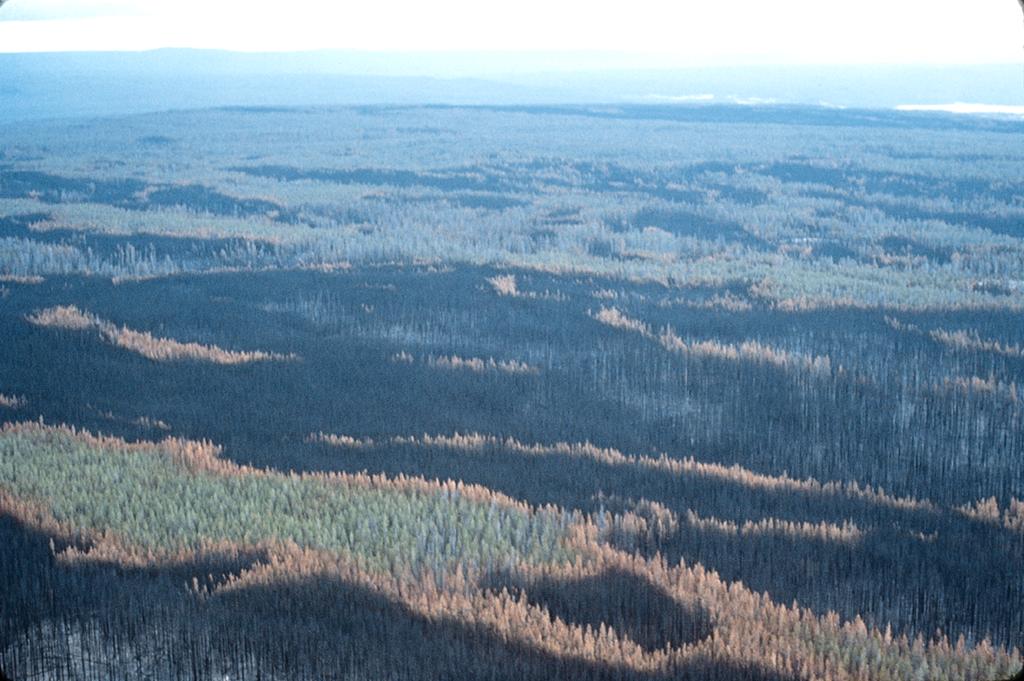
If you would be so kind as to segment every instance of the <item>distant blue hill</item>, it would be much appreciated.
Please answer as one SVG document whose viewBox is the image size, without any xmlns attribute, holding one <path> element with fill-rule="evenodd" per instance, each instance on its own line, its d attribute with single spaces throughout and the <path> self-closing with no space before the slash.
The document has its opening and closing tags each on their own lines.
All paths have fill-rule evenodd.
<svg viewBox="0 0 1024 681">
<path fill-rule="evenodd" d="M 778 67 L 656 68 L 652 58 L 628 60 L 601 53 L 544 54 L 486 53 L 378 53 L 331 51 L 292 53 L 243 53 L 203 50 L 159 50 L 147 52 L 0 54 L 0 121 L 62 117 L 101 116 L 216 106 L 287 106 L 373 104 L 436 104 L 543 105 L 610 103 L 661 103 L 677 101 L 758 102 L 830 105 L 863 108 L 890 108 L 900 104 L 963 102 L 1024 105 L 1024 87 L 1020 65 L 857 67 Z"/>
</svg>

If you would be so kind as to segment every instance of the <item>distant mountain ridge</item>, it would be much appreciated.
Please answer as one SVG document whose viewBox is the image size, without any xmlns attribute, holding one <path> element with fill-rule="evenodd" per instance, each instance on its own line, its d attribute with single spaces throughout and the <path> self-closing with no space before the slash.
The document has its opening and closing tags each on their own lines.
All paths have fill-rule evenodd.
<svg viewBox="0 0 1024 681">
<path fill-rule="evenodd" d="M 318 106 L 364 104 L 489 104 L 494 105 L 628 103 L 658 103 L 668 101 L 767 102 L 875 108 L 955 102 L 1012 105 L 1024 104 L 1018 65 L 858 67 L 774 66 L 697 68 L 659 67 L 651 57 L 630 59 L 602 53 L 379 53 L 344 51 L 277 53 L 248 53 L 207 50 L 166 49 L 142 52 L 0 54 L 0 121 L 129 114 L 155 111 L 226 106 Z"/>
</svg>

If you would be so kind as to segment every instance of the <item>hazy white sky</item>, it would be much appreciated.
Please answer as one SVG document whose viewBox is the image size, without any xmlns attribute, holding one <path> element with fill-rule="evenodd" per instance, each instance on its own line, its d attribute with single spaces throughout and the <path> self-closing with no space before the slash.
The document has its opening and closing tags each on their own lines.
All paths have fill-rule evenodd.
<svg viewBox="0 0 1024 681">
<path fill-rule="evenodd" d="M 654 53 L 665 65 L 768 62 L 781 63 L 983 63 L 1024 61 L 1024 24 L 1015 0 L 860 0 L 853 2 L 794 0 L 731 2 L 708 0 L 526 0 L 491 2 L 484 0 L 281 0 L 9 0 L 0 11 L 0 51 L 131 50 L 171 47 L 220 48 L 238 50 L 306 50 L 324 48 L 375 50 L 588 50 Z"/>
</svg>

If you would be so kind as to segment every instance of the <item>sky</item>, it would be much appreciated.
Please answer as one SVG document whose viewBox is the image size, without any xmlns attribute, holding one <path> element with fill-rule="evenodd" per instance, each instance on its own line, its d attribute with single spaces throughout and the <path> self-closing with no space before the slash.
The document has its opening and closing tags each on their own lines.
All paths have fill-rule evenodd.
<svg viewBox="0 0 1024 681">
<path fill-rule="evenodd" d="M 596 51 L 630 56 L 628 67 L 660 66 L 665 67 L 761 64 L 977 64 L 1024 62 L 1024 23 L 1017 0 L 860 0 L 853 2 L 794 0 L 730 2 L 702 0 L 515 0 L 361 0 L 334 2 L 318 0 L 173 0 L 10 0 L 0 8 L 0 52 L 142 50 L 166 47 L 212 48 L 245 51 L 286 51 L 328 49 L 383 51 Z"/>
</svg>

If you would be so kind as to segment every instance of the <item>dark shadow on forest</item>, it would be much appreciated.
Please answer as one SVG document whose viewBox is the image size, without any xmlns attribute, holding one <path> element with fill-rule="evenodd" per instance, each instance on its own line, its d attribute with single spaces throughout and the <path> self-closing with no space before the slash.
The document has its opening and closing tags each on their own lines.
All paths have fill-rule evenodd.
<svg viewBox="0 0 1024 681">
<path fill-rule="evenodd" d="M 618 570 L 612 570 L 601 574 L 575 579 L 557 579 L 550 577 L 528 578 L 515 573 L 494 574 L 483 583 L 482 587 L 496 593 L 505 590 L 517 597 L 522 593 L 530 604 L 543 607 L 552 615 L 567 623 L 588 627 L 596 631 L 603 623 L 649 651 L 695 644 L 708 638 L 714 630 L 710 614 L 699 608 L 685 606 L 657 587 L 637 575 Z"/>
<path fill-rule="evenodd" d="M 519 186 L 483 168 L 441 170 L 432 172 L 420 172 L 398 169 L 375 168 L 333 169 L 308 169 L 291 166 L 275 165 L 258 166 L 234 167 L 227 169 L 257 177 L 274 179 L 280 181 L 292 181 L 309 180 L 339 184 L 358 184 L 378 186 L 384 185 L 407 188 L 416 186 L 433 188 L 446 192 L 481 192 L 502 193 L 516 190 Z"/>
<path fill-rule="evenodd" d="M 136 607 L 156 605 L 170 598 L 178 598 L 194 578 L 202 585 L 212 587 L 222 583 L 229 576 L 267 559 L 265 551 L 241 550 L 237 555 L 209 554 L 191 560 L 159 567 L 132 568 L 92 559 L 72 565 L 60 562 L 55 555 L 69 548 L 89 552 L 89 543 L 70 544 L 29 527 L 16 518 L 0 513 L 0 581 L 5 586 L 0 591 L 0 653 L 4 650 L 19 631 L 30 630 L 44 621 L 56 618 L 72 622 L 109 614 L 116 618 Z"/>
<path fill-rule="evenodd" d="M 738 224 L 707 217 L 685 209 L 646 209 L 636 213 L 625 223 L 610 225 L 614 231 L 621 232 L 633 229 L 639 230 L 651 226 L 664 230 L 676 236 L 689 237 L 712 241 L 719 240 L 738 243 L 761 249 L 768 249 L 768 244 L 745 230 Z"/>
<path fill-rule="evenodd" d="M 979 572 L 1016 586 L 1014 567 L 1024 559 L 1020 535 L 955 514 L 893 509 L 862 499 L 744 485 L 732 479 L 671 474 L 642 466 L 618 466 L 585 457 L 524 455 L 494 447 L 478 452 L 387 445 L 388 436 L 479 432 L 534 443 L 590 441 L 631 454 L 699 453 L 703 460 L 757 466 L 747 440 L 693 443 L 678 439 L 682 420 L 645 420 L 629 405 L 608 400 L 578 378 L 590 365 L 546 368 L 534 375 L 440 371 L 422 361 L 428 353 L 524 359 L 520 349 L 550 346 L 573 362 L 575 349 L 597 347 L 632 358 L 626 369 L 639 375 L 654 361 L 666 362 L 660 372 L 678 371 L 676 362 L 647 340 L 600 324 L 585 315 L 594 289 L 618 283 L 517 273 L 521 290 L 559 290 L 569 294 L 563 302 L 498 298 L 485 280 L 498 272 L 488 268 L 461 268 L 443 275 L 395 267 L 337 273 L 289 272 L 182 277 L 114 286 L 94 278 L 54 277 L 39 285 L 12 285 L 0 319 L 0 334 L 13 361 L 0 367 L 2 392 L 26 398 L 26 406 L 1 416 L 62 422 L 131 439 L 173 436 L 213 440 L 236 462 L 288 471 L 339 471 L 415 475 L 477 483 L 537 505 L 552 504 L 589 513 L 630 510 L 641 498 L 662 504 L 682 518 L 690 508 L 706 517 L 740 523 L 768 518 L 809 523 L 855 521 L 867 533 L 861 543 L 850 545 L 810 538 L 738 536 L 707 531 L 613 539 L 622 548 L 700 563 L 786 603 L 794 599 L 821 612 L 872 615 L 849 604 L 873 602 L 871 594 L 896 589 L 921 600 L 914 617 L 927 636 L 940 627 L 954 635 L 971 621 L 1005 641 L 1024 616 L 999 609 Z M 649 306 L 639 314 L 656 329 L 666 324 L 699 329 L 702 336 L 735 342 L 756 329 L 762 339 L 792 332 L 793 325 L 820 335 L 840 327 L 859 328 L 933 358 L 946 351 L 929 338 L 892 331 L 875 312 L 847 311 L 783 314 L 754 308 L 741 314 Z M 81 333 L 34 327 L 23 319 L 35 309 L 72 303 L 107 320 L 162 337 L 302 356 L 303 361 L 229 366 L 155 362 Z M 788 398 L 806 387 L 778 368 L 721 363 L 702 369 L 703 400 L 742 400 L 749 428 L 770 404 L 773 425 L 797 443 L 807 421 Z M 1020 323 L 1014 313 L 983 312 L 899 314 L 901 321 L 927 328 L 990 328 L 1012 340 Z M 867 404 L 883 426 L 893 400 L 881 387 L 837 381 L 836 398 L 821 423 L 843 425 L 849 405 Z M 324 324 L 263 306 L 301 298 L 313 301 L 341 299 L 344 316 Z M 405 335 L 422 330 L 405 322 L 426 317 L 451 320 L 436 344 L 411 345 Z M 320 432 L 375 438 L 379 446 L 354 450 L 308 443 L 307 436 Z M 352 333 L 362 319 L 397 325 L 396 338 Z M 951 470 L 945 488 L 960 494 L 973 469 Z M 886 451 L 889 443 L 869 420 L 867 451 Z M 418 357 L 412 364 L 393 362 L 392 355 L 406 348 Z M 963 546 L 996 547 L 964 562 Z M 630 289 L 655 301 L 665 293 L 653 286 Z M 753 377 L 759 382 L 737 394 L 738 382 Z M 855 592 L 817 588 L 838 581 Z M 776 468 L 800 463 L 794 459 L 779 458 Z M 629 297 L 614 302 L 628 312 Z M 859 473 L 844 479 L 871 480 Z M 677 293 L 711 295 L 712 290 Z M 936 406 L 936 420 L 948 417 Z M 778 563 L 784 552 L 795 559 Z"/>
<path fill-rule="evenodd" d="M 683 678 L 729 681 L 738 678 L 755 681 L 791 681 L 795 679 L 753 667 L 741 668 L 727 662 L 686 664 L 668 673 L 641 673 L 582 660 L 571 655 L 559 656 L 504 637 L 488 629 L 444 617 L 427 618 L 373 590 L 332 577 L 297 576 L 218 592 L 202 601 L 185 593 L 194 576 L 208 588 L 266 556 L 253 554 L 225 560 L 207 559 L 195 563 L 140 569 L 96 562 L 71 566 L 54 561 L 47 537 L 4 515 L 0 519 L 0 576 L 9 587 L 0 591 L 0 655 L 21 635 L 49 621 L 116 633 L 122 646 L 159 629 L 172 655 L 158 662 L 207 677 L 226 668 L 233 678 L 253 678 L 271 672 L 285 678 L 340 678 L 345 670 L 362 670 L 377 677 L 410 679 L 473 678 L 515 681 L 533 680 L 656 681 Z M 565 618 L 587 624 L 596 611 L 586 600 L 624 585 L 620 577 L 608 582 L 562 586 L 584 590 L 582 615 Z M 573 609 L 572 592 L 557 587 L 538 596 L 543 603 Z M 657 597 L 626 583 L 618 604 L 628 610 L 634 597 Z M 134 630 L 123 627 L 124 613 L 131 613 L 151 629 Z M 12 678 L 19 678 L 19 670 L 8 666 Z"/>
<path fill-rule="evenodd" d="M 373 641 L 373 647 L 354 645 L 345 654 L 334 658 L 330 650 L 309 663 L 328 666 L 343 665 L 374 669 L 381 677 L 417 669 L 416 678 L 472 678 L 517 681 L 558 679 L 664 681 L 681 678 L 714 680 L 783 681 L 788 677 L 754 667 L 740 668 L 729 663 L 689 664 L 665 673 L 643 673 L 582 660 L 569 654 L 558 656 L 501 636 L 485 628 L 477 627 L 449 618 L 430 620 L 359 586 L 321 580 L 305 580 L 283 585 L 252 588 L 215 598 L 210 618 L 224 617 L 225 623 L 241 619 L 254 629 L 244 635 L 252 641 L 287 642 L 302 625 L 304 637 L 319 631 L 350 642 Z"/>
<path fill-rule="evenodd" d="M 54 204 L 73 202 L 89 202 L 109 205 L 124 209 L 141 211 L 156 208 L 186 208 L 198 213 L 245 218 L 250 217 L 267 217 L 279 222 L 295 223 L 298 215 L 275 202 L 263 199 L 232 197 L 200 184 L 151 185 L 144 181 L 130 178 L 108 179 L 67 177 L 36 171 L 0 169 L 0 198 L 35 198 L 43 203 Z"/>
<path fill-rule="evenodd" d="M 31 229 L 32 224 L 50 222 L 53 216 L 43 213 L 0 217 L 0 238 L 16 238 L 44 244 L 70 246 L 98 258 L 121 262 L 141 261 L 156 264 L 173 263 L 174 268 L 181 271 L 200 270 L 212 267 L 250 267 L 254 259 L 275 258 L 280 246 L 266 240 L 247 238 L 203 238 L 168 236 L 144 233 L 134 234 L 107 234 L 74 229 L 55 228 L 51 224 L 42 229 Z M 0 263 L 0 274 L 4 267 Z"/>
<path fill-rule="evenodd" d="M 977 582 L 972 576 L 983 572 L 999 583 L 1012 583 L 1024 556 L 1024 544 L 1009 530 L 947 512 L 937 513 L 880 507 L 866 500 L 818 495 L 812 492 L 750 488 L 735 482 L 615 466 L 576 457 L 522 455 L 500 448 L 467 452 L 440 447 L 424 448 L 382 447 L 374 452 L 350 451 L 328 445 L 306 444 L 308 454 L 302 458 L 310 469 L 415 475 L 431 479 L 455 479 L 484 486 L 539 506 L 553 504 L 590 513 L 627 511 L 641 498 L 661 504 L 683 518 L 679 531 L 641 536 L 610 530 L 607 541 L 627 552 L 639 551 L 646 556 L 662 555 L 671 565 L 681 560 L 716 570 L 725 581 L 738 581 L 785 604 L 796 600 L 822 614 L 833 609 L 849 619 L 858 615 L 886 623 L 886 613 L 851 607 L 839 590 L 817 588 L 823 584 L 839 584 L 858 593 L 870 593 L 883 584 L 902 594 L 918 593 L 921 601 L 912 632 L 962 631 L 967 621 L 960 619 L 991 594 L 990 582 Z M 865 533 L 860 540 L 849 543 L 813 535 L 796 536 L 775 532 L 737 534 L 688 525 L 685 518 L 691 508 L 703 516 L 737 523 L 769 517 L 795 522 L 840 524 L 853 517 Z M 767 556 L 786 555 L 785 570 L 766 571 Z M 962 549 L 970 545 L 991 547 L 968 562 L 962 561 Z M 988 619 L 994 633 L 1007 626 L 1005 614 Z M 946 594 L 941 604 L 926 595 L 936 591 Z"/>
</svg>

